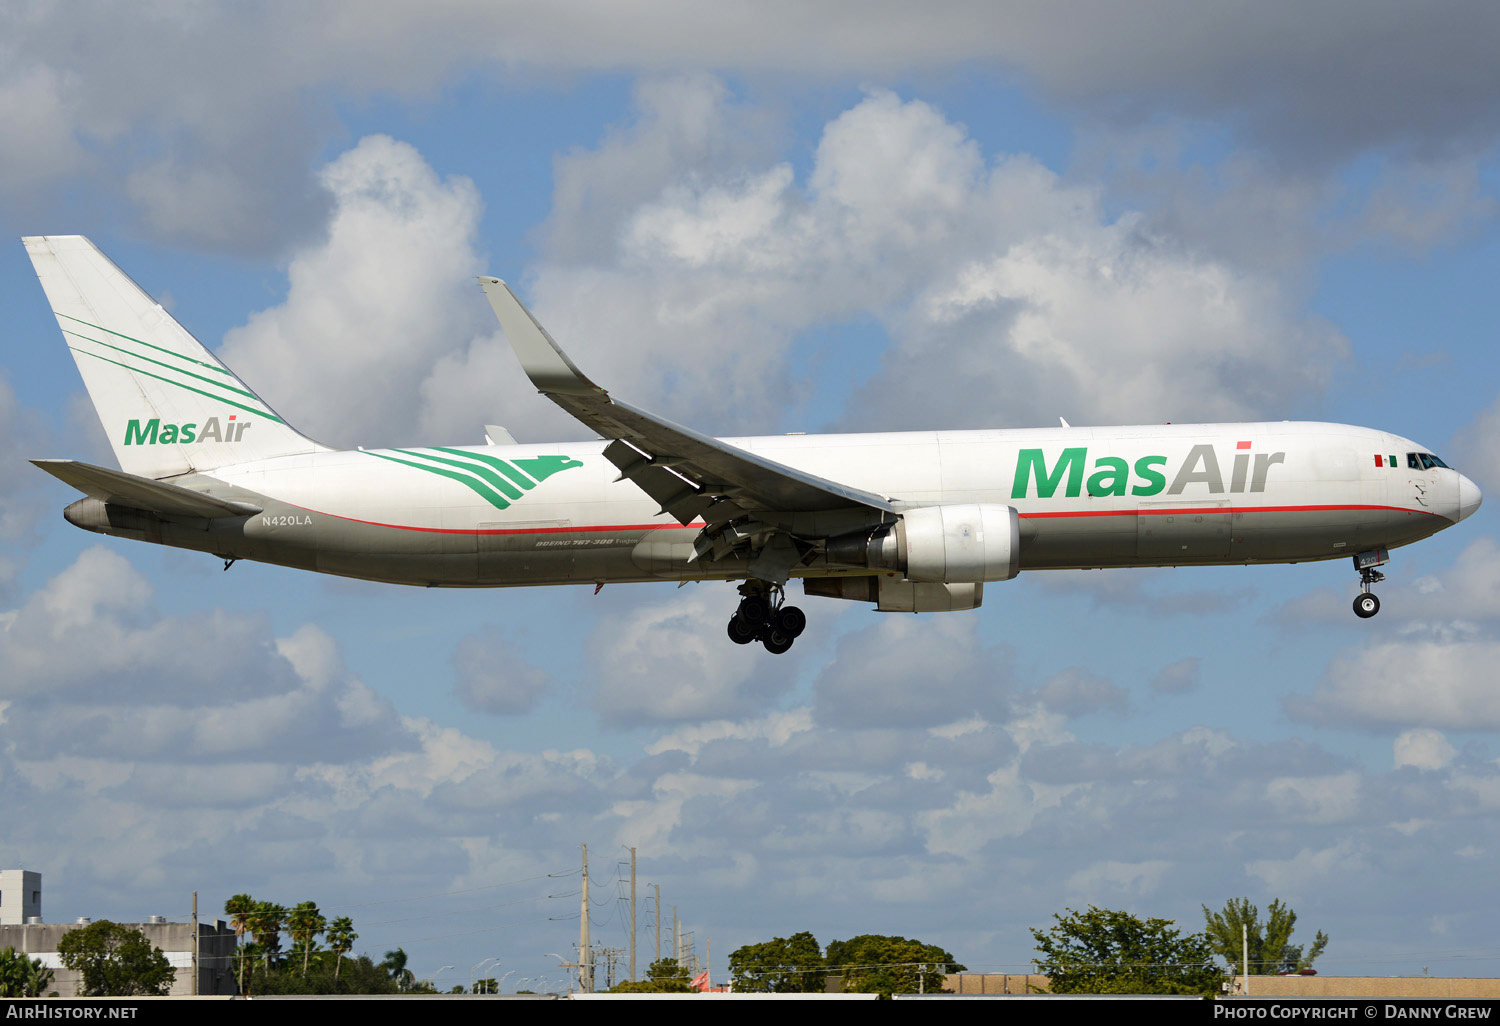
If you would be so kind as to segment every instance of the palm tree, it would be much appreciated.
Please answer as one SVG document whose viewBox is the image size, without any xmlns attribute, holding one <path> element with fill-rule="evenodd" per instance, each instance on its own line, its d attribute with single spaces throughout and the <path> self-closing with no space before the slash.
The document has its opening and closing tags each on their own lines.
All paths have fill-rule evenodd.
<svg viewBox="0 0 1500 1026">
<path fill-rule="evenodd" d="M 353 931 L 352 920 L 348 917 L 336 917 L 327 931 L 327 936 L 330 947 L 336 954 L 336 961 L 335 980 L 337 981 L 341 965 L 342 955 L 352 949 L 354 941 L 358 939 L 358 934 Z"/>
<path fill-rule="evenodd" d="M 399 947 L 391 951 L 386 952 L 380 967 L 388 972 L 389 976 L 398 983 L 398 988 L 403 991 L 407 990 L 414 978 L 410 970 L 406 968 L 409 956 Z"/>
<path fill-rule="evenodd" d="M 53 971 L 45 967 L 40 960 L 34 960 L 23 954 L 18 954 L 11 946 L 0 950 L 0 998 L 40 997 L 53 978 Z"/>
<path fill-rule="evenodd" d="M 274 959 L 280 955 L 280 933 L 287 915 L 286 907 L 267 901 L 256 903 L 252 917 L 251 928 L 263 950 L 265 967 L 269 970 Z"/>
<path fill-rule="evenodd" d="M 224 913 L 230 917 L 231 924 L 235 931 L 240 962 L 239 991 L 244 994 L 244 961 L 243 940 L 245 932 L 249 927 L 256 904 L 250 895 L 243 893 L 233 896 L 225 902 Z"/>
<path fill-rule="evenodd" d="M 24 967 L 24 988 L 26 997 L 41 997 L 48 986 L 52 983 L 54 976 L 53 970 L 44 966 L 40 959 L 35 960 L 27 960 L 29 964 Z"/>
<path fill-rule="evenodd" d="M 303 950 L 303 974 L 305 979 L 310 955 L 316 936 L 324 932 L 328 923 L 314 901 L 304 901 L 295 906 L 286 917 L 287 929 L 296 943 L 300 944 Z"/>
</svg>

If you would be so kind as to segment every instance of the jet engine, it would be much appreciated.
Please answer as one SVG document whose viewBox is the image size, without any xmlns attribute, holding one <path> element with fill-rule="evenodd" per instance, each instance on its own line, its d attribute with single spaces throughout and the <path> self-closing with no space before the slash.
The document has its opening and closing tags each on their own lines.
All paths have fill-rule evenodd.
<svg viewBox="0 0 1500 1026">
<path fill-rule="evenodd" d="M 993 504 L 954 504 L 904 510 L 899 521 L 868 533 L 831 539 L 825 552 L 830 563 L 868 567 L 872 570 L 900 572 L 907 581 L 948 584 L 974 584 L 1012 579 L 1019 572 L 1020 534 L 1019 518 L 1015 507 Z"/>
</svg>

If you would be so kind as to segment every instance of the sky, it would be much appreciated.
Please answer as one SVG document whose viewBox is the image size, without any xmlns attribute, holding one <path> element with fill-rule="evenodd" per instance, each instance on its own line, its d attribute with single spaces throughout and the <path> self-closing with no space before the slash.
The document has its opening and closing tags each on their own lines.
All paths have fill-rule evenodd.
<svg viewBox="0 0 1500 1026">
<path fill-rule="evenodd" d="M 732 584 L 478 591 L 405 590 L 103 538 L 70 528 L 59 515 L 75 494 L 25 461 L 50 456 L 114 463 L 18 236 L 85 233 L 299 429 L 333 446 L 477 444 L 490 422 L 529 442 L 590 436 L 526 382 L 473 277 L 505 277 L 588 375 L 628 402 L 714 434 L 1300 419 L 1355 423 L 1411 437 L 1494 493 L 1500 490 L 1500 295 L 1499 8 L 1477 1 L 1419 10 L 1404 2 L 867 3 L 169 3 L 76 5 L 15 0 L 0 12 L 0 299 L 10 324 L 0 363 L 0 861 L 43 873 L 46 919 L 184 917 L 240 893 L 352 917 L 361 953 L 401 948 L 445 989 L 475 971 L 534 989 L 561 985 L 579 932 L 580 845 L 588 844 L 594 940 L 627 948 L 621 861 L 638 851 L 640 968 L 655 954 L 649 884 L 720 974 L 734 947 L 809 929 L 821 942 L 886 932 L 941 945 L 973 971 L 1025 971 L 1054 914 L 1096 905 L 1202 928 L 1204 905 L 1283 899 L 1299 913 L 1298 940 L 1326 931 L 1325 974 L 1500 976 L 1493 863 L 1500 850 L 1500 549 L 1493 502 L 1460 526 L 1391 555 L 1378 619 L 1353 617 L 1357 575 L 1344 560 L 1284 567 L 1032 573 L 989 587 L 979 611 L 906 617 L 809 597 L 807 632 L 784 657 L 727 642 Z"/>
</svg>

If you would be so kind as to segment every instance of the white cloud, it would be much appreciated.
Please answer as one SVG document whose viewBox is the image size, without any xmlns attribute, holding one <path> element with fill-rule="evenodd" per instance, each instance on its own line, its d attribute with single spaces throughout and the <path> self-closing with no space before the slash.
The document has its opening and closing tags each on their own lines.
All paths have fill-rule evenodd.
<svg viewBox="0 0 1500 1026">
<path fill-rule="evenodd" d="M 16 608 L 0 614 L 0 660 L 6 667 L 0 691 L 10 702 L 6 716 L 16 757 L 39 762 L 58 754 L 87 758 L 219 762 L 243 759 L 248 752 L 332 762 L 411 743 L 388 705 L 345 669 L 332 639 L 314 625 L 305 626 L 288 638 L 272 639 L 263 620 L 212 608 L 182 616 L 160 616 L 149 583 L 124 558 L 102 547 L 90 548 Z"/>
<path fill-rule="evenodd" d="M 1500 546 L 1493 537 L 1482 536 L 1469 543 L 1458 556 L 1450 568 L 1418 578 L 1412 582 L 1415 594 L 1406 596 L 1402 604 L 1401 614 L 1419 621 L 1500 621 Z"/>
<path fill-rule="evenodd" d="M 326 238 L 298 250 L 288 266 L 289 289 L 284 304 L 254 314 L 245 325 L 226 334 L 220 356 L 305 433 L 335 446 L 411 444 L 420 413 L 421 385 L 440 359 L 464 348 L 483 326 L 486 336 L 494 331 L 474 277 L 484 269 L 476 250 L 475 234 L 482 205 L 471 181 L 461 178 L 440 179 L 414 148 L 383 136 L 369 136 L 325 167 L 320 179 L 335 203 Z M 477 442 L 488 410 L 476 415 L 466 434 Z"/>
<path fill-rule="evenodd" d="M 928 104 L 877 90 L 827 123 L 805 183 L 744 138 L 759 116 L 730 103 L 720 82 L 688 77 L 643 84 L 637 118 L 598 146 L 558 160 L 556 203 L 527 295 L 542 320 L 592 377 L 631 401 L 718 433 L 770 430 L 812 387 L 804 333 L 873 314 L 891 342 L 837 423 L 845 427 L 994 426 L 999 408 L 1008 422 L 1043 423 L 1062 409 L 1089 422 L 1246 418 L 1274 414 L 1323 387 L 1348 345 L 1329 327 L 1294 315 L 1275 280 L 1196 255 L 1144 229 L 1135 215 L 1108 217 L 1098 191 L 1067 184 L 1026 156 L 987 157 L 965 130 Z M 525 383 L 472 280 L 484 267 L 476 242 L 481 200 L 467 178 L 441 179 L 414 148 L 372 135 L 322 169 L 320 183 L 333 206 L 327 232 L 292 253 L 287 298 L 225 335 L 222 357 L 295 424 L 330 445 L 409 444 L 421 432 L 443 442 L 478 441 L 483 423 L 503 423 L 523 439 L 584 433 Z"/>
<path fill-rule="evenodd" d="M 1422 770 L 1438 770 L 1449 766 L 1458 753 L 1441 732 L 1426 727 L 1402 732 L 1393 743 L 1394 767 L 1410 766 Z"/>
<path fill-rule="evenodd" d="M 1492 536 L 1475 537 L 1457 556 L 1452 565 L 1410 579 L 1398 602 L 1392 601 L 1382 608 L 1381 623 L 1396 621 L 1402 634 L 1419 638 L 1442 635 L 1467 637 L 1492 636 L 1500 617 L 1500 546 Z M 1347 579 L 1343 594 L 1332 588 L 1320 588 L 1288 601 L 1269 617 L 1281 627 L 1305 627 L 1309 624 L 1348 626 L 1352 623 L 1347 606 L 1358 585 L 1352 573 Z"/>
<path fill-rule="evenodd" d="M 1359 775 L 1352 771 L 1339 774 L 1310 777 L 1278 777 L 1269 781 L 1266 787 L 1267 797 L 1275 808 L 1281 821 L 1306 821 L 1320 823 L 1336 822 L 1353 818 L 1359 810 Z"/>
<path fill-rule="evenodd" d="M 926 850 L 933 855 L 950 855 L 968 859 L 976 859 L 985 847 L 998 839 L 1022 835 L 1032 826 L 1039 811 L 1056 806 L 1068 792 L 1068 788 L 1035 787 L 1012 764 L 997 769 L 988 776 L 986 790 L 961 791 L 942 806 L 919 814 L 918 820 L 923 829 Z"/>
<path fill-rule="evenodd" d="M 0 78 L 0 139 L 25 141 L 24 145 L 0 146 L 0 179 L 10 191 L 30 190 L 53 184 L 58 178 L 76 172 L 88 162 L 86 154 L 71 131 L 69 101 L 65 96 L 76 77 L 59 67 L 46 64 L 36 58 L 24 59 L 0 46 L 9 73 Z"/>
<path fill-rule="evenodd" d="M 1332 662 L 1316 690 L 1309 696 L 1288 696 L 1283 705 L 1292 718 L 1320 724 L 1345 724 L 1376 728 L 1430 728 L 1444 730 L 1492 730 L 1500 728 L 1500 697 L 1493 686 L 1493 669 L 1500 656 L 1500 642 L 1462 638 L 1434 640 L 1419 635 L 1348 651 Z"/>
<path fill-rule="evenodd" d="M 1082 668 L 1068 668 L 1048 679 L 1043 686 L 1031 694 L 1048 709 L 1072 718 L 1103 711 L 1110 711 L 1120 715 L 1128 709 L 1128 692 L 1105 678 Z"/>
<path fill-rule="evenodd" d="M 874 409 L 904 401 L 919 408 L 936 406 L 940 387 L 965 410 L 967 422 L 996 408 L 1019 412 L 1035 424 L 1061 408 L 1076 423 L 1104 424 L 1159 421 L 1256 419 L 1284 409 L 1290 395 L 1320 391 L 1348 344 L 1328 326 L 1294 318 L 1276 284 L 1181 250 L 1171 240 L 1147 234 L 1131 215 L 1106 224 L 1096 204 L 1089 203 L 1042 234 L 999 240 L 991 254 L 975 253 L 950 276 L 930 282 L 916 302 L 917 320 L 888 357 L 882 374 L 860 396 Z M 963 366 L 965 374 L 955 382 L 952 368 Z"/>
<path fill-rule="evenodd" d="M 726 739 L 765 739 L 773 748 L 785 745 L 792 736 L 813 729 L 813 721 L 810 708 L 802 707 L 784 712 L 772 713 L 762 719 L 738 722 L 723 720 L 677 728 L 647 745 L 644 750 L 649 756 L 671 751 L 681 751 L 695 757 L 706 743 Z"/>
<path fill-rule="evenodd" d="M 1322 849 L 1303 848 L 1291 857 L 1253 860 L 1245 865 L 1249 874 L 1260 879 L 1267 892 L 1290 898 L 1322 885 L 1332 876 L 1336 874 L 1352 877 L 1366 869 L 1366 862 L 1360 844 L 1347 840 Z"/>
<path fill-rule="evenodd" d="M 609 725 L 706 721 L 756 714 L 791 686 L 798 650 L 774 657 L 756 644 L 742 647 L 730 644 L 722 629 L 707 630 L 704 625 L 727 624 L 732 608 L 726 607 L 722 593 L 706 586 L 679 590 L 664 601 L 639 603 L 626 611 L 604 617 L 585 643 L 594 672 L 593 706 Z"/>
<path fill-rule="evenodd" d="M 1096 190 L 1068 184 L 1024 155 L 987 158 L 967 132 L 930 105 L 877 90 L 826 124 L 804 185 L 786 163 L 720 167 L 717 147 L 704 141 L 685 149 L 686 166 L 662 167 L 653 149 L 660 137 L 725 138 L 738 117 L 704 79 L 657 84 L 643 124 L 561 164 L 560 209 L 532 290 L 536 309 L 592 376 L 637 402 L 718 431 L 774 424 L 773 411 L 799 395 L 788 361 L 793 340 L 808 329 L 874 312 L 892 341 L 873 378 L 857 392 L 839 424 L 849 428 L 994 425 L 997 408 L 1012 422 L 1038 422 L 1063 409 L 1092 423 L 1175 419 L 1242 419 L 1276 412 L 1325 384 L 1348 344 L 1326 325 L 1294 316 L 1276 281 L 1200 257 L 1143 228 L 1135 214 L 1110 219 Z M 618 230 L 581 257 L 573 240 L 585 208 L 591 233 L 616 224 Z M 626 194 L 609 186 L 617 165 L 632 184 Z M 674 117 L 691 126 L 670 132 L 663 124 Z M 931 423 L 933 409 L 945 410 L 942 424 Z"/>
<path fill-rule="evenodd" d="M 1150 860 L 1139 863 L 1105 861 L 1095 863 L 1069 876 L 1066 886 L 1076 901 L 1102 906 L 1123 901 L 1134 903 L 1157 892 L 1163 877 L 1174 867 L 1171 862 L 1164 860 Z"/>
<path fill-rule="evenodd" d="M 840 636 L 835 659 L 822 670 L 814 682 L 814 714 L 820 725 L 854 727 L 919 727 L 940 728 L 961 716 L 977 714 L 990 721 L 1007 720 L 1013 688 L 1012 652 L 1006 647 L 986 647 L 978 636 L 976 616 L 962 613 L 931 616 L 882 615 L 873 626 Z"/>
<path fill-rule="evenodd" d="M 1268 157 L 1257 165 L 1260 177 L 1281 179 L 1341 165 L 1371 151 L 1407 163 L 1368 204 L 1365 219 L 1389 236 L 1427 239 L 1480 211 L 1467 158 L 1492 146 L 1500 129 L 1491 101 L 1498 85 L 1484 46 L 1494 35 L 1493 13 L 1470 4 L 1444 19 L 1411 19 L 1400 7 L 1330 4 L 1313 13 L 1289 3 L 1189 9 L 1173 2 L 1138 8 L 1081 0 L 1064 16 L 1016 5 L 975 5 L 959 0 L 916 8 L 838 3 L 741 8 L 673 3 L 626 10 L 609 3 L 460 5 L 414 11 L 400 4 L 341 3 L 263 8 L 220 2 L 195 5 L 190 17 L 170 3 L 99 9 L 81 22 L 66 5 L 29 4 L 8 15 L 0 57 L 0 138 L 25 141 L 0 148 L 0 182 L 11 209 L 68 202 L 81 190 L 130 202 L 141 225 L 158 236 L 232 250 L 273 253 L 314 235 L 326 208 L 306 172 L 322 145 L 338 137 L 338 102 L 369 100 L 425 103 L 460 77 L 511 86 L 563 74 L 695 75 L 707 69 L 807 86 L 975 66 L 1069 111 L 1075 123 L 1125 131 L 1168 123 L 1223 131 Z M 1252 195 L 1231 234 L 1247 234 L 1245 221 L 1267 219 Z M 623 174 L 606 199 L 639 196 L 637 183 Z M 681 165 L 684 150 L 662 145 L 659 161 Z"/>
</svg>

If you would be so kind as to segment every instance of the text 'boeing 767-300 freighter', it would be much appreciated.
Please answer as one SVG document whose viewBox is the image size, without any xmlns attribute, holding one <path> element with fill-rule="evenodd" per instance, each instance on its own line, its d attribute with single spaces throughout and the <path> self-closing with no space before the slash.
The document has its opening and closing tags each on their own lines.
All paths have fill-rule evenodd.
<svg viewBox="0 0 1500 1026">
<path fill-rule="evenodd" d="M 600 441 L 517 445 L 503 429 L 489 429 L 486 445 L 334 451 L 297 432 L 84 237 L 42 236 L 23 240 L 122 469 L 115 470 L 70 460 L 37 460 L 36 465 L 86 494 L 65 509 L 66 520 L 90 531 L 212 553 L 227 562 L 245 559 L 376 581 L 436 587 L 488 587 L 662 581 L 738 580 L 741 600 L 727 627 L 731 640 L 784 653 L 806 626 L 806 616 L 783 599 L 790 578 L 801 578 L 805 594 L 872 603 L 881 611 L 936 612 L 979 608 L 985 584 L 1044 569 L 1284 563 L 1351 557 L 1362 582 L 1354 612 L 1368 618 L 1380 609 L 1372 590 L 1390 549 L 1425 538 L 1471 515 L 1481 504 L 1480 488 L 1420 445 L 1384 431 L 1335 424 L 1295 422 L 712 438 L 615 399 L 582 373 L 499 278 L 478 279 L 521 363 L 536 388 L 600 436 Z"/>
</svg>

